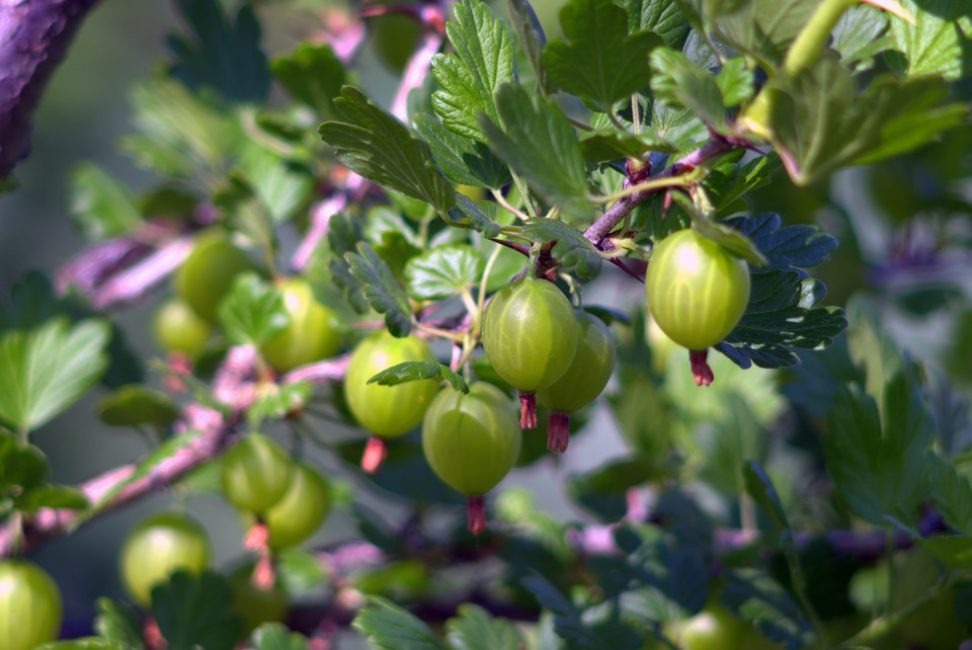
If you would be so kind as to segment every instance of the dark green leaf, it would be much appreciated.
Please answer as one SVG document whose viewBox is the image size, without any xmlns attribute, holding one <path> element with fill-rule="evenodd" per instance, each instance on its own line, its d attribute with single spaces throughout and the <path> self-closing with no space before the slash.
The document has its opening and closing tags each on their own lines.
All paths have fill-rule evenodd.
<svg viewBox="0 0 972 650">
<path fill-rule="evenodd" d="M 453 389 L 468 393 L 469 389 L 463 378 L 448 367 L 437 362 L 408 361 L 397 364 L 386 369 L 369 378 L 368 383 L 376 383 L 381 385 L 390 386 L 417 380 L 438 379 L 447 381 Z"/>
<path fill-rule="evenodd" d="M 599 0 L 571 0 L 561 9 L 560 20 L 567 40 L 556 40 L 548 43 L 542 54 L 542 64 L 554 85 L 572 94 L 593 100 L 600 110 L 609 111 L 614 103 L 647 86 L 652 73 L 647 57 L 652 49 L 662 44 L 662 39 L 651 31 L 628 32 L 628 17 L 625 10 L 613 3 Z"/>
<path fill-rule="evenodd" d="M 87 319 L 72 326 L 62 319 L 54 319 L 29 331 L 8 331 L 0 335 L 0 417 L 16 430 L 30 431 L 42 425 L 75 402 L 95 383 L 107 367 L 108 359 L 105 353 L 111 331 L 106 322 Z"/>
<path fill-rule="evenodd" d="M 265 101 L 270 92 L 270 77 L 265 56 L 260 47 L 261 32 L 260 25 L 252 7 L 247 3 L 242 4 L 233 20 L 229 18 L 219 0 L 177 0 L 177 7 L 190 33 L 184 36 L 172 35 L 169 39 L 169 45 L 176 59 L 170 73 L 190 88 L 211 88 L 228 100 L 244 103 L 259 103 Z"/>
<path fill-rule="evenodd" d="M 32 271 L 17 280 L 11 289 L 9 304 L 0 303 L 0 330 L 32 329 L 46 322 L 54 316 L 63 315 L 63 306 L 58 300 L 48 276 L 38 271 Z"/>
<path fill-rule="evenodd" d="M 530 591 L 539 603 L 547 610 L 551 611 L 555 616 L 554 624 L 557 635 L 569 643 L 571 648 L 586 648 L 597 649 L 602 648 L 596 635 L 582 620 L 580 611 L 570 601 L 542 576 L 533 574 L 522 579 L 523 586 Z"/>
<path fill-rule="evenodd" d="M 641 31 L 652 31 L 662 37 L 666 46 L 674 48 L 681 48 L 689 31 L 689 23 L 683 17 L 678 8 L 676 0 L 622 0 L 621 4 L 625 7 L 629 15 L 629 31 L 633 33 Z"/>
<path fill-rule="evenodd" d="M 161 175 L 195 180 L 199 169 L 222 172 L 225 161 L 238 145 L 241 136 L 237 122 L 228 115 L 203 102 L 178 83 L 166 80 L 155 80 L 135 87 L 132 97 L 135 111 L 134 120 L 139 132 L 123 139 L 123 146 L 143 166 Z"/>
<path fill-rule="evenodd" d="M 771 517 L 776 527 L 783 530 L 789 530 L 789 523 L 781 501 L 775 487 L 763 468 L 758 463 L 750 461 L 744 465 L 744 475 L 747 491 L 761 508 Z"/>
<path fill-rule="evenodd" d="M 165 393 L 139 385 L 131 385 L 121 387 L 101 400 L 98 407 L 99 419 L 110 426 L 130 426 L 151 425 L 162 428 L 168 427 L 178 418 L 180 410 L 177 404 Z"/>
<path fill-rule="evenodd" d="M 475 186 L 483 186 L 497 189 L 509 184 L 511 180 L 508 167 L 500 160 L 483 144 L 455 133 L 447 129 L 434 116 L 426 114 L 417 114 L 414 119 L 415 127 L 427 142 L 437 163 L 446 175 L 455 182 Z"/>
<path fill-rule="evenodd" d="M 818 3 L 801 0 L 734 0 L 730 2 L 703 2 L 705 24 L 714 24 L 719 35 L 727 42 L 769 64 L 776 64 L 781 62 L 790 45 L 808 21 Z"/>
<path fill-rule="evenodd" d="M 494 123 L 499 122 L 499 115 L 493 97 L 501 85 L 514 79 L 513 39 L 507 28 L 493 13 L 488 5 L 478 0 L 462 0 L 454 5 L 454 18 L 446 24 L 448 39 L 455 49 L 455 53 L 435 55 L 432 62 L 432 74 L 441 88 L 432 94 L 432 106 L 441 117 L 446 128 L 464 137 L 485 142 L 486 138 L 480 126 L 480 115 L 484 114 Z"/>
<path fill-rule="evenodd" d="M 291 96 L 320 113 L 330 115 L 334 112 L 333 101 L 339 94 L 343 85 L 347 82 L 347 74 L 343 64 L 338 58 L 330 45 L 321 43 L 301 43 L 291 54 L 275 59 L 271 65 L 272 72 Z"/>
<path fill-rule="evenodd" d="M 767 576 L 755 570 L 739 569 L 728 573 L 719 601 L 724 604 L 741 618 L 751 622 L 769 639 L 782 644 L 789 650 L 799 650 L 813 646 L 815 638 L 812 626 L 788 593 L 776 582 Z"/>
<path fill-rule="evenodd" d="M 917 505 L 927 496 L 929 459 L 926 453 L 934 433 L 933 420 L 923 404 L 919 389 L 909 374 L 903 371 L 896 374 L 886 386 L 883 418 L 873 399 L 854 386 L 845 389 L 839 394 L 829 418 L 829 430 L 824 442 L 829 471 L 842 497 L 857 515 L 878 526 L 886 525 L 886 516 L 890 515 L 911 523 L 917 517 Z"/>
<path fill-rule="evenodd" d="M 70 486 L 48 484 L 44 484 L 26 490 L 15 498 L 14 502 L 17 509 L 24 512 L 32 514 L 43 508 L 56 509 L 83 510 L 89 506 L 88 498 L 78 489 Z"/>
<path fill-rule="evenodd" d="M 681 53 L 668 48 L 662 47 L 651 52 L 651 65 L 653 72 L 651 84 L 652 90 L 657 98 L 672 107 L 689 110 L 709 126 L 721 131 L 726 130 L 725 109 L 719 85 L 714 77 L 704 70 L 695 65 Z"/>
<path fill-rule="evenodd" d="M 497 92 L 496 100 L 502 127 L 484 117 L 482 125 L 490 143 L 496 151 L 518 174 L 522 175 L 540 196 L 573 218 L 582 218 L 593 212 L 587 197 L 587 175 L 584 160 L 576 134 L 560 108 L 539 97 L 533 97 L 521 86 L 504 83 Z"/>
<path fill-rule="evenodd" d="M 773 140 L 791 177 L 797 184 L 805 185 L 843 166 L 875 161 L 910 150 L 934 139 L 939 133 L 960 123 L 967 110 L 957 106 L 940 106 L 945 93 L 941 79 L 925 78 L 900 81 L 889 76 L 880 78 L 858 95 L 852 74 L 834 56 L 824 56 L 815 65 L 792 76 L 780 76 L 771 81 L 765 91 L 771 100 L 770 124 Z"/>
<path fill-rule="evenodd" d="M 409 260 L 405 270 L 408 291 L 413 298 L 420 300 L 436 300 L 459 294 L 464 290 L 469 290 L 478 284 L 483 268 L 483 261 L 472 245 L 458 244 L 433 249 Z"/>
<path fill-rule="evenodd" d="M 455 204 L 455 193 L 453 187 L 437 168 L 428 145 L 410 134 L 404 125 L 370 101 L 356 88 L 346 85 L 334 103 L 338 119 L 321 124 L 320 133 L 324 141 L 335 148 L 337 157 L 347 166 L 363 176 L 430 204 L 441 212 L 446 212 Z"/>
<path fill-rule="evenodd" d="M 456 617 L 450 619 L 446 625 L 449 644 L 455 650 L 498 650 L 502 649 L 515 650 L 523 647 L 524 641 L 517 629 L 509 622 L 495 617 L 476 605 L 464 604 L 459 606 Z"/>
<path fill-rule="evenodd" d="M 541 62 L 542 50 L 546 42 L 546 37 L 541 24 L 533 8 L 528 0 L 507 0 L 506 5 L 515 31 L 521 46 L 527 56 L 542 92 L 547 95 L 553 91 Z"/>
<path fill-rule="evenodd" d="M 957 535 L 940 535 L 919 540 L 920 546 L 941 562 L 949 569 L 957 571 L 967 571 L 972 569 L 972 537 Z"/>
<path fill-rule="evenodd" d="M 569 478 L 566 486 L 569 497 L 594 516 L 603 521 L 612 523 L 623 519 L 628 510 L 627 495 L 631 488 L 642 485 L 650 481 L 662 481 L 671 477 L 671 466 L 647 456 L 636 456 L 608 463 L 585 474 L 573 475 Z"/>
<path fill-rule="evenodd" d="M 94 164 L 85 163 L 75 168 L 71 175 L 71 186 L 70 209 L 75 220 L 87 238 L 94 240 L 104 239 L 124 234 L 128 232 L 142 221 L 139 211 L 135 204 L 133 195 L 127 188 Z"/>
<path fill-rule="evenodd" d="M 847 64 L 866 64 L 878 53 L 891 45 L 891 39 L 882 36 L 887 28 L 888 20 L 885 13 L 878 9 L 864 5 L 857 5 L 847 10 L 838 22 L 833 31 L 832 48 L 839 53 L 842 61 Z"/>
<path fill-rule="evenodd" d="M 412 325 L 412 314 L 406 293 L 393 275 L 389 267 L 374 251 L 368 244 L 363 242 L 358 245 L 358 254 L 346 253 L 345 258 L 352 276 L 359 284 L 359 289 L 374 310 L 385 315 L 385 322 L 390 331 L 396 336 L 405 336 L 410 332 Z"/>
<path fill-rule="evenodd" d="M 140 620 L 135 610 L 129 606 L 118 603 L 107 598 L 99 598 L 96 604 L 98 613 L 95 619 L 94 626 L 99 635 L 107 640 L 118 642 L 125 648 L 140 648 L 144 642 Z"/>
<path fill-rule="evenodd" d="M 837 239 L 814 226 L 802 225 L 791 225 L 783 226 L 781 216 L 771 213 L 731 219 L 727 223 L 748 237 L 766 259 L 768 267 L 786 270 L 793 268 L 805 269 L 814 267 L 828 260 L 832 252 L 838 245 Z"/>
<path fill-rule="evenodd" d="M 389 496 L 402 500 L 424 504 L 445 504 L 456 506 L 465 504 L 466 499 L 447 486 L 434 474 L 425 458 L 420 442 L 411 437 L 397 439 L 388 446 L 388 455 L 375 474 L 362 474 L 363 478 Z M 339 444 L 337 451 L 341 458 L 350 465 L 358 467 L 365 445 L 364 440 Z"/>
<path fill-rule="evenodd" d="M 602 259 L 592 244 L 575 228 L 556 219 L 531 219 L 522 225 L 522 234 L 535 242 L 544 243 L 553 241 L 557 242 L 552 251 L 554 256 L 566 270 L 574 274 L 581 279 L 590 279 L 597 275 L 601 267 Z"/>
<path fill-rule="evenodd" d="M 640 134 L 623 133 L 613 129 L 605 129 L 589 132 L 585 132 L 582 136 L 581 145 L 586 161 L 592 163 L 606 162 L 626 158 L 642 158 L 646 152 L 651 151 L 666 153 L 672 153 L 676 151 L 675 147 L 649 130 L 644 131 Z"/>
<path fill-rule="evenodd" d="M 899 0 L 901 6 L 916 19 L 912 22 L 896 19 L 891 20 L 890 34 L 896 49 L 903 53 L 908 63 L 905 71 L 908 76 L 941 75 L 953 81 L 969 74 L 969 67 L 972 63 L 972 50 L 969 45 L 972 34 L 972 12 L 965 3 L 952 0 Z"/>
<path fill-rule="evenodd" d="M 222 301 L 219 312 L 221 322 L 230 341 L 235 344 L 250 344 L 258 346 L 271 340 L 289 325 L 290 319 L 285 307 L 282 294 L 271 284 L 264 281 L 254 273 L 245 273 L 237 278 L 230 293 Z"/>
<path fill-rule="evenodd" d="M 200 647 L 209 650 L 232 650 L 242 626 L 239 618 L 233 611 L 231 601 L 231 590 L 226 578 L 208 570 L 197 576 L 181 570 L 173 574 L 169 580 L 152 588 L 151 595 L 151 612 L 171 650 L 195 650 Z"/>
<path fill-rule="evenodd" d="M 290 631 L 287 627 L 279 623 L 267 623 L 256 629 L 253 633 L 252 638 L 255 650 L 307 650 L 308 646 L 305 638 L 298 634 Z"/>
<path fill-rule="evenodd" d="M 374 648 L 382 650 L 445 650 L 445 646 L 440 642 L 432 630 L 423 622 L 403 609 L 382 598 L 372 597 L 367 604 L 358 614 L 352 623 L 353 627 L 363 634 Z"/>
<path fill-rule="evenodd" d="M 455 226 L 469 228 L 481 233 L 488 238 L 497 237 L 501 231 L 501 226 L 494 220 L 497 210 L 496 203 L 475 202 L 462 195 L 457 195 L 457 206 L 446 215 L 447 222 Z"/>
<path fill-rule="evenodd" d="M 250 140 L 246 143 L 240 155 L 237 169 L 233 172 L 246 182 L 263 209 L 274 223 L 280 223 L 291 218 L 310 201 L 314 187 L 314 180 L 311 167 L 306 163 L 288 159 L 268 147 Z"/>
<path fill-rule="evenodd" d="M 754 90 L 754 74 L 743 57 L 735 57 L 725 61 L 715 78 L 717 84 L 719 88 L 724 106 L 730 108 L 744 103 L 752 97 Z"/>
<path fill-rule="evenodd" d="M 15 487 L 17 492 L 22 489 L 27 489 L 40 485 L 48 475 L 49 469 L 46 459 L 41 451 L 32 445 L 19 443 L 14 436 L 0 431 L 0 498 Z"/>
<path fill-rule="evenodd" d="M 960 474 L 952 463 L 936 455 L 931 460 L 931 492 L 939 511 L 947 524 L 953 529 L 967 535 L 972 534 L 972 484 L 964 475 Z"/>
</svg>

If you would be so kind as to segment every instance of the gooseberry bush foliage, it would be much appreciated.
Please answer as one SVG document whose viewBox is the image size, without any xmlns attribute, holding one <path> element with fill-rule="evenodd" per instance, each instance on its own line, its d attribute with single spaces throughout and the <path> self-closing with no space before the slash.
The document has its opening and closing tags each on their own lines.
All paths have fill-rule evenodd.
<svg viewBox="0 0 972 650">
<path fill-rule="evenodd" d="M 0 323 L 0 642 L 3 648 L 322 648 L 352 647 L 347 627 L 368 647 L 393 649 L 752 648 L 954 648 L 972 636 L 972 485 L 969 474 L 968 338 L 956 341 L 950 373 L 904 348 L 883 326 L 889 311 L 952 315 L 966 288 L 946 274 L 931 284 L 873 281 L 874 296 L 828 301 L 826 285 L 811 273 L 860 244 L 851 235 L 839 241 L 808 216 L 822 207 L 838 219 L 820 220 L 847 234 L 848 211 L 826 195 L 833 173 L 850 167 L 923 169 L 941 182 L 912 201 L 873 171 L 875 200 L 911 233 L 931 209 L 941 250 L 967 251 L 971 238 L 952 218 L 968 215 L 969 72 L 972 10 L 947 0 L 569 0 L 556 10 L 523 0 L 341 5 L 324 2 L 176 0 L 180 21 L 159 71 L 132 89 L 133 129 L 120 146 L 155 182 L 136 192 L 91 164 L 79 164 L 70 189 L 71 213 L 91 244 L 50 276 L 32 272 L 11 288 Z M 118 563 L 129 601 L 100 600 L 89 638 L 57 641 L 62 601 L 54 582 L 28 559 L 36 547 L 145 496 L 168 488 L 189 501 L 216 493 L 241 514 L 239 563 L 217 568 L 205 527 L 180 509 L 157 513 L 130 532 Z M 74 487 L 54 481 L 33 434 L 91 392 L 104 425 L 144 433 L 152 446 L 144 456 Z M 151 304 L 158 349 L 149 359 L 133 353 L 116 315 Z M 282 51 L 268 51 L 261 27 L 281 15 L 299 15 L 305 34 Z M 519 480 L 539 471 L 549 492 L 561 486 L 573 509 L 568 518 L 552 514 Z M 568 463 L 617 431 L 626 449 L 600 465 L 575 472 Z M 334 511 L 351 522 L 349 536 L 323 546 L 311 539 Z M 886 274 L 939 263 L 902 250 Z M 396 76 L 391 89 L 373 83 L 374 53 Z"/>
</svg>

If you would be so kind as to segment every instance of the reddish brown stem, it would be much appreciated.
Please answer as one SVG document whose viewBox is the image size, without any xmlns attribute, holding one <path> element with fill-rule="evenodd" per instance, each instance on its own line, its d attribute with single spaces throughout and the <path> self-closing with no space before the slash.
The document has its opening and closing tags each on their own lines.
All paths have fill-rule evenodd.
<svg viewBox="0 0 972 650">
<path fill-rule="evenodd" d="M 563 453 L 567 450 L 569 442 L 569 415 L 559 411 L 552 411 L 548 417 L 547 438 L 547 447 L 550 452 L 557 453 Z"/>
<path fill-rule="evenodd" d="M 467 509 L 468 529 L 473 535 L 478 535 L 485 531 L 486 527 L 485 500 L 483 496 L 472 496 L 467 498 Z"/>
<path fill-rule="evenodd" d="M 537 428 L 536 402 L 534 393 L 530 392 L 519 392 L 519 398 L 521 407 L 520 416 L 520 425 L 523 430 L 531 430 Z"/>
<path fill-rule="evenodd" d="M 714 380 L 714 374 L 707 361 L 708 349 L 702 350 L 693 350 L 689 352 L 691 369 L 695 383 L 699 386 L 709 386 Z"/>
<path fill-rule="evenodd" d="M 361 467 L 363 471 L 369 474 L 374 474 L 379 468 L 384 461 L 387 455 L 387 444 L 385 440 L 374 436 L 368 439 L 361 461 Z"/>
</svg>

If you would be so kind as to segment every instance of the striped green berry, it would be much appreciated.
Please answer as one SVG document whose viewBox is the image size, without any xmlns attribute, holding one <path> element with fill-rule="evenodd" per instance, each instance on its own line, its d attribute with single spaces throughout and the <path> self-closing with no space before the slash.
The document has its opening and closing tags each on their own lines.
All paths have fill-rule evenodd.
<svg viewBox="0 0 972 650">
<path fill-rule="evenodd" d="M 646 278 L 647 305 L 652 317 L 662 331 L 678 344 L 693 351 L 701 351 L 722 341 L 738 323 L 746 310 L 750 293 L 750 276 L 748 267 L 744 261 L 731 255 L 717 243 L 690 229 L 686 229 L 672 234 L 657 245 L 652 253 Z"/>
</svg>

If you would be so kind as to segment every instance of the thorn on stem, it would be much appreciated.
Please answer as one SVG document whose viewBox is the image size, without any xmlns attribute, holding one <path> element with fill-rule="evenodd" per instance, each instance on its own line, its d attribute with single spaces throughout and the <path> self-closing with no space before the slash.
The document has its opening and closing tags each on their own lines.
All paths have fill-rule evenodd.
<svg viewBox="0 0 972 650">
<path fill-rule="evenodd" d="M 536 402 L 534 393 L 530 393 L 520 392 L 519 397 L 521 407 L 520 416 L 520 423 L 521 429 L 528 430 L 536 429 L 537 425 Z"/>
<path fill-rule="evenodd" d="M 361 461 L 361 467 L 363 471 L 369 474 L 374 474 L 379 468 L 384 461 L 387 455 L 387 445 L 386 441 L 373 435 L 367 442 Z"/>
<path fill-rule="evenodd" d="M 467 498 L 467 514 L 468 530 L 474 535 L 478 535 L 485 531 L 486 527 L 485 501 L 483 496 L 472 496 Z"/>
<path fill-rule="evenodd" d="M 559 411 L 552 411 L 548 417 L 547 438 L 547 445 L 548 451 L 555 453 L 565 453 L 569 444 L 569 415 Z"/>
<path fill-rule="evenodd" d="M 714 374 L 711 368 L 707 362 L 708 349 L 703 350 L 691 350 L 689 353 L 691 368 L 694 380 L 697 386 L 709 386 L 714 380 Z"/>
</svg>

